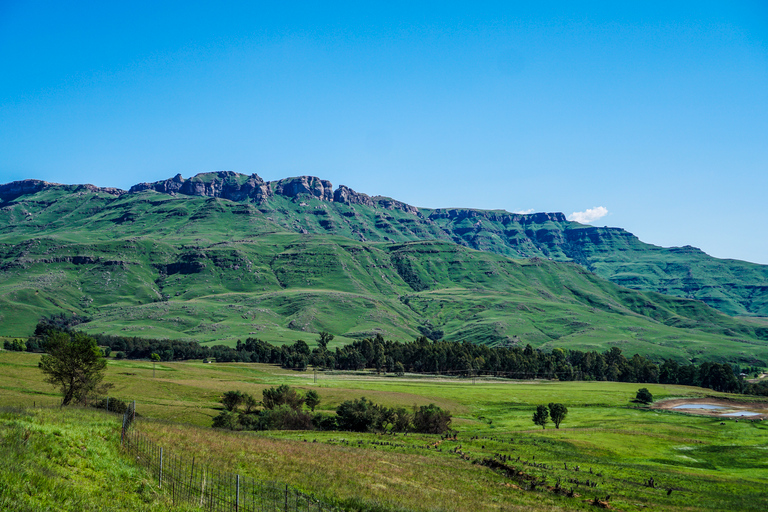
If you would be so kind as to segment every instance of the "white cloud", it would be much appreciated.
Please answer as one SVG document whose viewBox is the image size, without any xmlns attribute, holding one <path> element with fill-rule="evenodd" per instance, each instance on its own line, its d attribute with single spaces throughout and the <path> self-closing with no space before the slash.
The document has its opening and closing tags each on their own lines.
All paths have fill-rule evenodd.
<svg viewBox="0 0 768 512">
<path fill-rule="evenodd" d="M 517 214 L 529 214 L 534 213 L 535 210 L 532 207 L 531 209 L 523 210 L 517 210 L 512 212 L 512 213 Z"/>
<path fill-rule="evenodd" d="M 574 221 L 578 222 L 582 224 L 589 224 L 603 217 L 608 214 L 608 209 L 602 206 L 592 208 L 588 209 L 582 212 L 573 212 L 568 218 L 568 220 Z"/>
</svg>

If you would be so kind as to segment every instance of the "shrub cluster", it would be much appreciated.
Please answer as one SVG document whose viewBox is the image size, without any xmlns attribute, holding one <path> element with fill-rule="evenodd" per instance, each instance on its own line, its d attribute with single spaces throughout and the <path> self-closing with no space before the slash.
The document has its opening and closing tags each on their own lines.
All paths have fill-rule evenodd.
<svg viewBox="0 0 768 512">
<path fill-rule="evenodd" d="M 414 432 L 436 434 L 442 434 L 450 429 L 451 417 L 450 413 L 433 404 L 418 407 L 414 406 L 412 411 L 402 407 L 396 408 L 389 408 L 373 402 L 363 397 L 359 399 L 344 401 L 336 409 L 335 414 L 321 413 L 314 413 L 314 409 L 320 402 L 320 396 L 312 389 L 302 396 L 294 389 L 286 385 L 264 389 L 262 401 L 258 403 L 252 395 L 238 391 L 227 391 L 221 399 L 224 410 L 213 419 L 213 427 L 235 430 L 338 430 L 364 432 Z"/>
</svg>

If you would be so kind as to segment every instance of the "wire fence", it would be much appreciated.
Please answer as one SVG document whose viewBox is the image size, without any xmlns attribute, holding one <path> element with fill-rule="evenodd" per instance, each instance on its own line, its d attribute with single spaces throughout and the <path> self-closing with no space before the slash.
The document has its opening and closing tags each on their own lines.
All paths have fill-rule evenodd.
<svg viewBox="0 0 768 512">
<path fill-rule="evenodd" d="M 149 469 L 159 488 L 164 488 L 170 495 L 174 504 L 184 503 L 199 507 L 208 512 L 336 512 L 338 509 L 288 485 L 258 480 L 218 470 L 200 462 L 194 456 L 190 458 L 175 454 L 159 446 L 131 427 L 135 418 L 135 402 L 132 402 L 124 414 L 121 440 L 123 448 L 136 459 L 138 463 Z"/>
</svg>

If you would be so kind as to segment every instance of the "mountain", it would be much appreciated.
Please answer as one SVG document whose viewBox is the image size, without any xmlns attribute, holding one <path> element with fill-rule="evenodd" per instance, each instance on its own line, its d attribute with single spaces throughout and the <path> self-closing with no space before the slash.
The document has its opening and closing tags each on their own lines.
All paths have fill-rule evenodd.
<svg viewBox="0 0 768 512">
<path fill-rule="evenodd" d="M 693 248 L 663 249 L 643 243 L 621 229 L 584 227 L 557 213 L 522 215 L 499 211 L 417 208 L 389 198 L 362 194 L 343 186 L 333 189 L 330 182 L 307 176 L 267 182 L 256 175 L 221 172 L 135 185 L 130 191 L 86 185 L 58 185 L 30 179 L 0 186 L 0 335 L 27 335 L 41 316 L 64 311 L 90 320 L 80 328 L 97 332 L 230 343 L 252 335 L 271 341 L 313 340 L 321 329 L 334 333 L 341 341 L 382 333 L 386 338 L 409 339 L 420 334 L 485 343 L 590 349 L 618 346 L 628 352 L 690 360 L 709 358 L 749 362 L 768 361 L 767 327 L 728 316 L 700 302 L 649 291 L 637 292 L 601 279 L 606 273 L 622 284 L 697 297 L 730 313 L 765 315 L 766 266 L 711 258 Z"/>
</svg>

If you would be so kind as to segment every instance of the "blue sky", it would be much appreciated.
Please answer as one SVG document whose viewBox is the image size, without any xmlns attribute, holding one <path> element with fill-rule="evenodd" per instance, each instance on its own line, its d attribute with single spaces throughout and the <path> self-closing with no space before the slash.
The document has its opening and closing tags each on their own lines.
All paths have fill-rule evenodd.
<svg viewBox="0 0 768 512">
<path fill-rule="evenodd" d="M 591 223 L 625 228 L 647 242 L 665 246 L 694 245 L 717 257 L 768 263 L 768 7 L 765 2 L 549 2 L 540 7 L 538 2 L 348 2 L 45 2 L 0 0 L 0 183 L 29 178 L 127 188 L 134 183 L 215 170 L 257 173 L 268 180 L 309 173 L 369 194 L 387 195 L 422 207 L 468 207 L 517 211 L 560 211 Z"/>
</svg>

